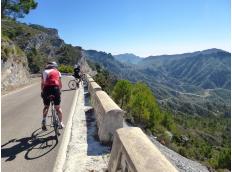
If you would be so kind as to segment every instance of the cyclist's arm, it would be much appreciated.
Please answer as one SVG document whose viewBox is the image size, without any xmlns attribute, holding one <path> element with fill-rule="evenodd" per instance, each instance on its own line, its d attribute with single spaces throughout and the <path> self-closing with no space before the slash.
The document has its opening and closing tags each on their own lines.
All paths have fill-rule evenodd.
<svg viewBox="0 0 232 172">
<path fill-rule="evenodd" d="M 59 79 L 59 88 L 62 89 L 62 87 L 61 76 Z"/>
<path fill-rule="evenodd" d="M 62 86 L 61 77 L 61 73 L 59 71 L 59 87 L 61 90 Z"/>
</svg>

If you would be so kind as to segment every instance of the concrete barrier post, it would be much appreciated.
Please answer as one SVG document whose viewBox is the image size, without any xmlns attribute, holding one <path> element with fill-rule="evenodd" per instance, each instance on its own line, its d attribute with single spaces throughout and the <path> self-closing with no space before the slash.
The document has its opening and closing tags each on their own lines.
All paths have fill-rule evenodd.
<svg viewBox="0 0 232 172">
<path fill-rule="evenodd" d="M 123 171 L 136 172 L 177 172 L 176 168 L 173 166 L 148 138 L 142 131 L 139 127 L 129 127 L 127 128 L 122 128 L 117 130 L 114 137 L 113 146 L 110 159 L 108 166 L 108 171 L 111 172 Z"/>
<path fill-rule="evenodd" d="M 88 85 L 88 89 L 91 96 L 92 98 L 94 95 L 97 91 L 101 91 L 102 89 L 96 82 L 92 81 L 93 82 L 89 82 Z"/>
<path fill-rule="evenodd" d="M 86 74 L 86 78 L 88 83 L 95 82 L 92 77 L 88 74 Z"/>
<path fill-rule="evenodd" d="M 123 126 L 123 121 L 124 111 L 118 107 L 118 105 L 108 96 L 106 92 L 102 91 L 96 91 L 94 95 L 92 97 L 92 102 L 96 116 L 98 129 L 98 135 L 101 142 L 104 143 L 112 142 L 113 140 L 113 136 L 118 128 L 122 128 Z"/>
</svg>

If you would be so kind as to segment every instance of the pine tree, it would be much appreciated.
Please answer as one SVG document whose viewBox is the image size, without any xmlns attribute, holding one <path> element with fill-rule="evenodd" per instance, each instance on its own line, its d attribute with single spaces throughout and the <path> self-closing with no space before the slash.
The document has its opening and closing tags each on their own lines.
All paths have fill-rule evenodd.
<svg viewBox="0 0 232 172">
<path fill-rule="evenodd" d="M 131 87 L 132 87 L 131 83 L 127 80 L 119 80 L 116 84 L 113 90 L 113 95 L 112 93 L 113 98 L 118 105 L 119 103 L 119 106 L 123 109 L 125 109 L 127 104 L 128 104 L 130 98 L 131 92 Z"/>
<path fill-rule="evenodd" d="M 20 18 L 24 17 L 24 15 L 29 13 L 30 11 L 31 10 L 36 8 L 37 6 L 37 2 L 34 1 L 36 0 L 2 0 L 1 3 L 1 16 L 3 17 L 7 16 L 15 18 Z"/>
</svg>

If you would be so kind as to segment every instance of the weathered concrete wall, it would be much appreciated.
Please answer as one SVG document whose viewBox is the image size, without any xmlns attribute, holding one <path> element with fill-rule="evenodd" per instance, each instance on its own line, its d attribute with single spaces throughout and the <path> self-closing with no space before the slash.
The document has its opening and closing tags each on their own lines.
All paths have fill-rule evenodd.
<svg viewBox="0 0 232 172">
<path fill-rule="evenodd" d="M 142 131 L 140 128 L 134 127 L 123 128 L 123 120 L 124 112 L 109 96 L 106 92 L 102 91 L 100 86 L 87 74 L 88 88 L 91 96 L 91 100 L 96 116 L 97 123 L 98 129 L 98 135 L 101 142 L 104 143 L 113 142 L 113 146 L 110 159 L 108 166 L 108 172 L 119 172 L 117 171 L 125 172 L 127 171 L 130 172 L 177 172 L 176 168 L 168 161 Z"/>
<path fill-rule="evenodd" d="M 136 127 L 130 127 L 128 128 L 122 128 L 117 130 L 114 137 L 113 146 L 110 159 L 108 166 L 108 172 L 115 172 L 120 171 L 124 172 L 126 171 L 133 172 L 178 172 L 175 168 L 161 153 L 147 137 L 140 128 Z"/>
<path fill-rule="evenodd" d="M 87 82 L 90 83 L 91 82 L 95 82 L 92 77 L 88 74 L 86 74 Z"/>
<path fill-rule="evenodd" d="M 113 140 L 113 136 L 118 128 L 122 128 L 123 126 L 123 121 L 124 111 L 118 107 L 118 105 L 108 96 L 106 92 L 102 91 L 96 91 L 94 95 L 91 97 L 92 101 L 92 105 L 93 105 L 96 116 L 98 129 L 98 135 L 101 142 L 104 143 L 112 142 Z"/>
<path fill-rule="evenodd" d="M 91 96 L 92 98 L 97 91 L 101 91 L 103 89 L 95 82 L 88 82 L 88 89 Z"/>
</svg>

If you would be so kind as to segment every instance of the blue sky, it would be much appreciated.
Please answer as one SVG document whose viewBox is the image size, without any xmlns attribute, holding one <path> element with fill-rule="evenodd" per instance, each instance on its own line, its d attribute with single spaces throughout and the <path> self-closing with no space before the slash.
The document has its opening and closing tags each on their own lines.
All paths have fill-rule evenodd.
<svg viewBox="0 0 232 172">
<path fill-rule="evenodd" d="M 231 28 L 230 0 L 38 0 L 38 7 L 23 19 L 20 20 L 27 23 L 39 24 L 44 26 L 58 29 L 60 37 L 67 43 L 80 46 L 86 49 L 93 49 L 114 54 L 127 53 L 133 53 L 143 57 L 151 55 L 172 54 L 195 51 L 212 48 L 218 48 L 230 51 Z"/>
</svg>

